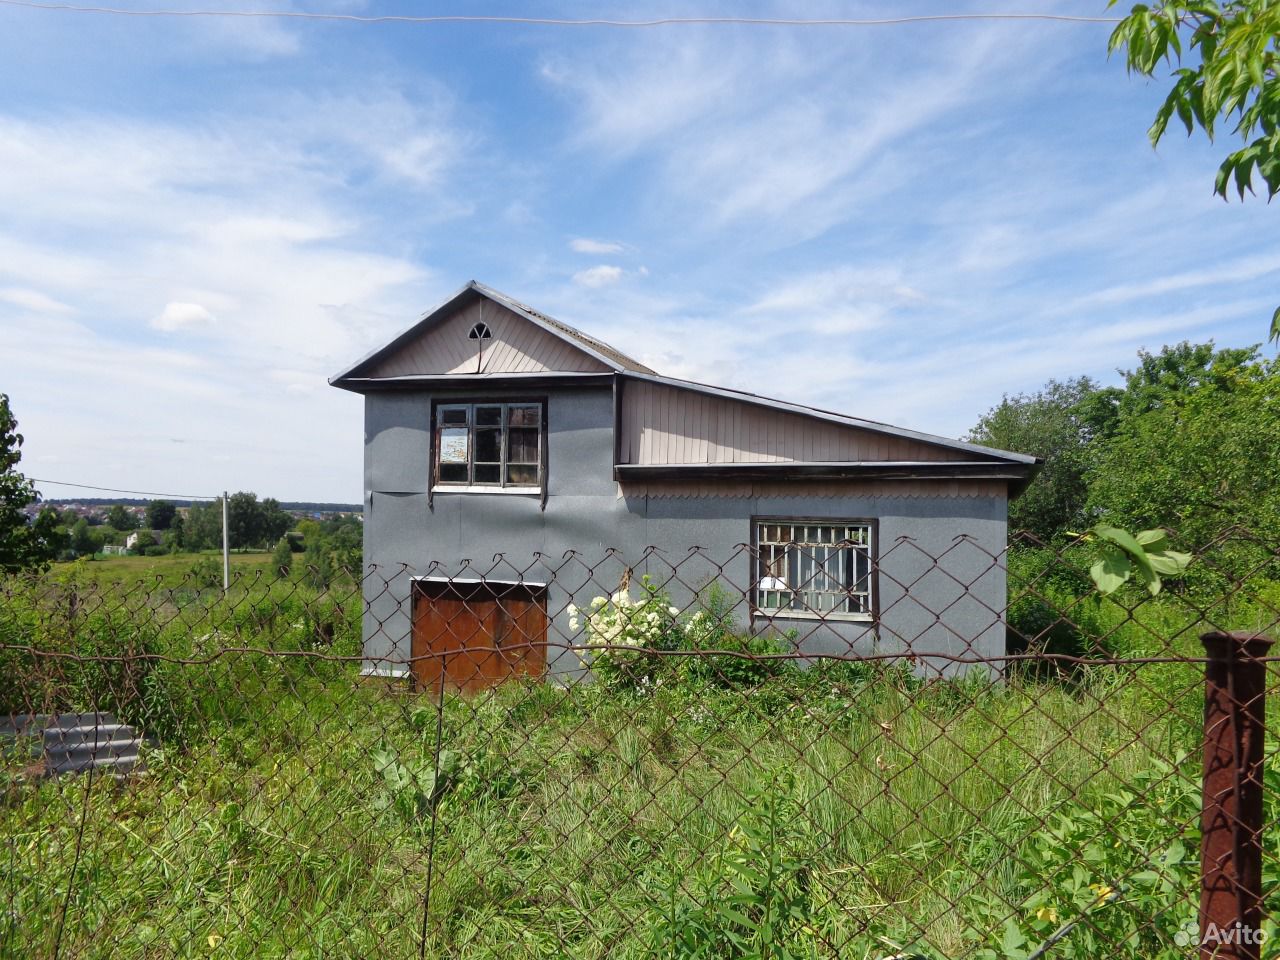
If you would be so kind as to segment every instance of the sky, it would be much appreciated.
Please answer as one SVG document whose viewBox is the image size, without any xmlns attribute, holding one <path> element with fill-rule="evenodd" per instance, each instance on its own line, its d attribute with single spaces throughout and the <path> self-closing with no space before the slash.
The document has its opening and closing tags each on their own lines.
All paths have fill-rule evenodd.
<svg viewBox="0 0 1280 960">
<path fill-rule="evenodd" d="M 229 18 L 144 18 L 0 7 L 0 378 L 26 439 L 21 470 L 36 478 L 187 495 L 246 489 L 284 500 L 360 501 L 362 469 L 362 399 L 325 382 L 475 278 L 602 339 L 665 374 L 728 386 L 958 438 L 1003 396 L 1083 373 L 1113 383 L 1138 352 L 1187 339 L 1236 346 L 1262 342 L 1280 291 L 1276 212 L 1262 200 L 1226 203 L 1211 194 L 1217 165 L 1234 142 L 1171 135 L 1154 151 L 1145 132 L 1169 84 L 1130 76 L 1106 51 L 1108 25 L 1021 21 L 813 27 L 682 25 L 630 29 L 466 23 L 423 25 Z M 997 10 L 990 4 L 868 2 L 619 4 L 441 0 L 429 12 L 560 17 L 661 15 L 859 16 Z M 166 0 L 165 9 L 309 10 L 360 14 L 423 13 L 423 5 L 334 0 Z M 1105 4 L 1007 0 L 998 10 L 1106 15 Z M 41 482 L 47 498 L 88 493 Z"/>
</svg>

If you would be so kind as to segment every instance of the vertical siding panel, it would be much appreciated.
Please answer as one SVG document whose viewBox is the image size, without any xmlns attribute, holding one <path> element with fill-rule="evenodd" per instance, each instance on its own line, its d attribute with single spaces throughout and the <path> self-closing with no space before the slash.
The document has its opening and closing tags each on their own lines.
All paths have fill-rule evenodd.
<svg viewBox="0 0 1280 960">
<path fill-rule="evenodd" d="M 682 462 L 689 463 L 697 463 L 698 433 L 702 394 L 686 393 L 683 398 L 684 414 L 682 431 L 684 435 L 684 456 Z"/>
<path fill-rule="evenodd" d="M 708 463 L 707 452 L 707 435 L 708 397 L 700 394 L 696 396 L 696 415 L 694 419 L 695 425 L 693 436 L 692 457 L 696 463 Z"/>
<path fill-rule="evenodd" d="M 660 391 L 660 415 L 658 436 L 661 443 L 661 450 L 659 462 L 666 464 L 672 463 L 672 439 L 670 429 L 672 417 L 672 398 L 670 390 L 665 389 Z"/>
<path fill-rule="evenodd" d="M 668 391 L 668 413 L 667 430 L 669 437 L 669 449 L 670 463 L 680 463 L 685 462 L 684 449 L 684 431 L 682 427 L 684 408 L 682 401 L 684 397 L 680 392 L 673 389 Z"/>
<path fill-rule="evenodd" d="M 643 400 L 643 406 L 640 411 L 639 421 L 641 425 L 641 451 L 640 462 L 647 464 L 655 463 L 652 447 L 652 430 L 650 422 L 652 415 L 652 401 L 650 385 L 644 383 L 645 393 Z"/>
<path fill-rule="evenodd" d="M 731 405 L 723 400 L 717 400 L 717 418 L 720 428 L 720 462 L 732 462 L 733 454 L 733 430 Z"/>
<path fill-rule="evenodd" d="M 643 385 L 640 381 L 627 381 L 622 393 L 623 401 L 622 406 L 621 427 L 623 434 L 622 451 L 626 463 L 639 463 L 638 452 L 636 447 L 637 435 L 635 420 L 635 412 L 637 408 L 636 395 Z"/>
<path fill-rule="evenodd" d="M 693 395 L 672 390 L 671 394 L 672 408 L 672 416 L 669 427 L 672 434 L 674 463 L 689 463 L 688 449 L 689 445 L 688 434 L 688 419 L 690 411 L 689 401 Z"/>
</svg>

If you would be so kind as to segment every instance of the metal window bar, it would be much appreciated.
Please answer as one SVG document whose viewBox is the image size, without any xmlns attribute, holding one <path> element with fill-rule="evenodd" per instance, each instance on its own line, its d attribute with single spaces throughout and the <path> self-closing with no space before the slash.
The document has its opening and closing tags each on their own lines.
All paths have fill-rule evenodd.
<svg viewBox="0 0 1280 960">
<path fill-rule="evenodd" d="M 800 611 L 814 613 L 845 613 L 868 614 L 872 611 L 871 580 L 871 528 L 869 524 L 764 523 L 758 524 L 759 574 L 757 581 L 757 607 L 765 611 Z"/>
</svg>

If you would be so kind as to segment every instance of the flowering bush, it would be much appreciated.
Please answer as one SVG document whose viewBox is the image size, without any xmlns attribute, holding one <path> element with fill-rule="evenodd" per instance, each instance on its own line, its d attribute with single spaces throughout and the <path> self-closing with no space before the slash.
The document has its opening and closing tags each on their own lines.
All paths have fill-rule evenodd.
<svg viewBox="0 0 1280 960">
<path fill-rule="evenodd" d="M 659 590 L 646 574 L 641 583 L 642 597 L 633 600 L 628 589 L 620 589 L 608 598 L 601 596 L 594 598 L 586 611 L 571 604 L 568 609 L 570 629 L 574 632 L 583 631 L 583 647 L 604 646 L 635 649 L 597 649 L 584 651 L 584 660 L 590 667 L 597 680 L 613 686 L 647 687 L 661 682 L 660 674 L 664 671 L 663 658 L 646 651 L 679 649 L 683 636 L 677 620 L 679 610 L 671 605 L 669 596 Z"/>
<path fill-rule="evenodd" d="M 642 596 L 635 598 L 624 588 L 607 597 L 597 595 L 586 609 L 568 606 L 570 631 L 581 634 L 582 658 L 597 680 L 611 687 L 622 687 L 647 692 L 667 680 L 681 679 L 727 687 L 752 686 L 792 668 L 791 661 L 783 659 L 752 659 L 757 656 L 782 654 L 792 648 L 785 638 L 743 635 L 736 629 L 728 597 L 714 585 L 700 601 L 700 608 L 681 621 L 679 608 L 645 576 L 641 582 Z M 666 657 L 653 651 L 708 651 L 708 656 Z"/>
</svg>

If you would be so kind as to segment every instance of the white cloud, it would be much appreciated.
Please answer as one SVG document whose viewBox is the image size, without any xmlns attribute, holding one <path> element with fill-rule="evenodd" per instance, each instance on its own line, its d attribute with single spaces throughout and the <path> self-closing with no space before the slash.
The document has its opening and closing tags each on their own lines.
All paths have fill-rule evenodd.
<svg viewBox="0 0 1280 960">
<path fill-rule="evenodd" d="M 449 116 L 431 117 L 393 93 L 383 101 L 318 99 L 291 117 L 259 112 L 165 123 L 108 116 L 48 116 L 39 121 L 0 115 L 0 205 L 6 212 L 0 231 L 0 372 L 28 434 L 32 455 L 62 455 L 68 475 L 109 486 L 137 486 L 136 464 L 148 464 L 148 480 L 182 491 L 198 476 L 203 482 L 287 496 L 357 497 L 359 488 L 359 403 L 325 386 L 322 372 L 340 368 L 407 323 L 431 297 L 417 287 L 432 275 L 388 238 L 387 225 L 410 220 L 418 229 L 462 209 L 446 195 L 457 151 L 445 165 L 426 160 L 431 140 Z M 164 334 L 199 329 L 200 354 L 162 348 Z M 338 436 L 337 452 L 321 454 L 334 470 L 299 469 Z M 394 196 L 396 216 L 380 221 L 368 201 Z M 177 457 L 170 436 L 188 440 Z M 121 447 L 131 455 L 115 470 Z"/>
<path fill-rule="evenodd" d="M 954 42 L 955 31 L 927 33 L 904 64 L 901 47 L 883 44 L 880 34 L 863 31 L 815 34 L 740 33 L 728 44 L 712 32 L 657 33 L 597 47 L 590 55 L 548 59 L 541 72 L 545 82 L 565 94 L 573 112 L 577 145 L 615 163 L 645 161 L 634 188 L 665 213 L 705 235 L 745 221 L 768 222 L 772 241 L 790 242 L 818 235 L 847 218 L 856 207 L 946 163 L 934 139 L 939 125 L 953 125 L 957 136 L 973 136 L 974 124 L 958 124 L 967 104 L 1009 95 L 1008 73 L 1015 65 L 1026 80 L 1053 69 L 1056 53 L 1024 30 L 1014 35 L 1006 25 L 965 28 L 963 42 Z"/>
<path fill-rule="evenodd" d="M 918 305 L 927 300 L 926 295 L 905 281 L 901 267 L 891 266 L 850 267 L 846 266 L 806 274 L 788 279 L 744 309 L 748 315 L 758 315 L 781 327 L 807 329 L 822 334 L 841 334 L 868 330 L 880 326 L 897 311 Z"/>
<path fill-rule="evenodd" d="M 600 288 L 614 284 L 622 279 L 624 272 L 621 266 L 602 264 L 577 272 L 573 276 L 573 281 L 582 286 L 590 288 Z"/>
<path fill-rule="evenodd" d="M 15 287 L 0 289 L 0 301 L 28 310 L 39 313 L 47 313 L 64 314 L 74 312 L 71 307 L 36 290 Z"/>
<path fill-rule="evenodd" d="M 216 322 L 214 316 L 204 307 L 196 303 L 168 302 L 162 312 L 150 321 L 150 325 L 156 329 L 168 332 L 194 327 L 209 326 Z"/>
<path fill-rule="evenodd" d="M 606 255 L 620 253 L 625 249 L 623 245 L 619 243 L 586 238 L 575 238 L 570 241 L 570 248 L 575 252 L 596 255 Z"/>
</svg>

